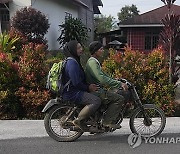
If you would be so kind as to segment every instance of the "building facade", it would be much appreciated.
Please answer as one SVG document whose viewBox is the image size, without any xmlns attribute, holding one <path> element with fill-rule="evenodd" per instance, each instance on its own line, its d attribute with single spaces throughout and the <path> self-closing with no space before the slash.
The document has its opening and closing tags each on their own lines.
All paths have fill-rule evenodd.
<svg viewBox="0 0 180 154">
<path fill-rule="evenodd" d="M 17 10 L 27 6 L 28 7 L 30 6 L 40 11 L 47 16 L 48 20 L 49 18 L 50 27 L 45 37 L 46 37 L 48 41 L 48 45 L 50 50 L 55 50 L 59 49 L 59 43 L 57 42 L 57 38 L 58 38 L 60 34 L 59 25 L 63 23 L 64 23 L 65 19 L 69 17 L 72 17 L 81 19 L 88 29 L 89 41 L 93 41 L 94 31 L 94 23 L 93 25 L 94 14 L 97 13 L 98 6 L 102 6 L 102 4 L 101 0 L 97 0 L 98 3 L 95 3 L 94 0 L 50 0 L 52 1 L 46 0 L 0 0 L 0 18 L 1 24 L 0 26 L 2 31 L 8 30 L 10 27 L 10 21 L 12 17 L 13 17 Z"/>
<path fill-rule="evenodd" d="M 119 23 L 119 27 L 121 31 L 122 30 L 124 34 L 126 34 L 128 46 L 135 50 L 146 52 L 152 51 L 152 49 L 156 48 L 159 42 L 159 35 L 162 29 L 163 29 L 163 25 L 161 21 L 165 16 L 168 12 L 168 10 L 166 6 L 164 6 L 159 8 L 158 8 L 140 15 L 136 16 L 121 23 Z M 176 5 L 173 5 L 171 9 L 171 11 L 175 14 L 180 15 L 180 6 Z"/>
</svg>

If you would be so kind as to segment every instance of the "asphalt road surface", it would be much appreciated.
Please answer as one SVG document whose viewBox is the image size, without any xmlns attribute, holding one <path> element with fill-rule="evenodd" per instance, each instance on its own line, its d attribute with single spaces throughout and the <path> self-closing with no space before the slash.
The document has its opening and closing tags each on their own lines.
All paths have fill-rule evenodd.
<svg viewBox="0 0 180 154">
<path fill-rule="evenodd" d="M 155 143 L 154 140 L 150 140 L 150 142 L 145 143 L 145 140 L 142 140 L 142 142 L 139 146 L 135 148 L 131 148 L 128 143 L 128 138 L 131 133 L 129 126 L 129 119 L 124 119 L 122 123 L 122 128 L 112 133 L 107 133 L 100 135 L 89 135 L 89 133 L 86 133 L 74 142 L 58 142 L 49 137 L 46 132 L 44 128 L 43 120 L 0 120 L 0 154 L 132 154 L 180 154 L 180 117 L 168 117 L 165 129 L 159 137 L 165 138 L 165 142 L 168 138 L 173 140 L 169 140 L 172 142 L 164 143 Z M 174 142 L 175 139 L 178 139 L 176 144 Z"/>
<path fill-rule="evenodd" d="M 177 143 L 153 143 L 153 141 L 150 142 L 152 143 L 146 143 L 143 140 L 141 145 L 135 148 L 131 148 L 128 143 L 127 141 L 128 137 L 128 135 L 109 134 L 106 134 L 102 135 L 90 135 L 80 137 L 79 139 L 74 142 L 58 142 L 48 137 L 25 138 L 0 140 L 0 154 L 179 154 L 180 152 L 180 141 Z M 170 138 L 175 138 L 180 137 L 180 136 L 179 132 L 178 134 L 172 133 L 174 134 L 163 134 L 159 137 Z"/>
</svg>

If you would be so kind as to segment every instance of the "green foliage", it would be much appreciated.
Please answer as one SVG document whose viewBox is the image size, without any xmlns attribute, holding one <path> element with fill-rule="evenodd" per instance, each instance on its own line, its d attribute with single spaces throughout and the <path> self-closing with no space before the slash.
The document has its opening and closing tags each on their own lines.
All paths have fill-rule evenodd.
<svg viewBox="0 0 180 154">
<path fill-rule="evenodd" d="M 44 38 L 44 36 L 47 32 L 50 25 L 49 25 L 47 17 L 39 11 L 36 10 L 36 9 L 29 7 L 25 7 L 17 11 L 15 15 L 12 19 L 12 27 L 13 27 L 19 31 L 27 37 L 29 42 L 39 43 L 43 43 L 46 44 L 47 42 Z"/>
<path fill-rule="evenodd" d="M 27 38 L 23 33 L 12 27 L 8 33 L 11 39 L 18 37 L 19 39 L 14 43 L 14 47 L 15 47 L 13 50 L 14 56 L 18 56 L 18 58 L 21 54 L 21 49 L 24 47 L 22 46 L 28 43 L 28 39 Z"/>
<path fill-rule="evenodd" d="M 105 71 L 110 75 L 113 77 L 120 78 L 125 78 L 136 85 L 138 92 L 143 103 L 153 103 L 159 106 L 164 110 L 167 115 L 171 115 L 173 113 L 175 105 L 174 100 L 174 86 L 168 82 L 168 62 L 161 48 L 157 49 L 156 49 L 147 55 L 139 52 L 137 51 L 133 51 L 129 49 L 126 49 L 124 57 L 121 53 L 114 53 L 114 51 L 110 51 L 110 57 L 104 61 L 103 66 L 104 71 Z"/>
<path fill-rule="evenodd" d="M 96 33 L 100 33 L 109 32 L 112 28 L 113 30 L 114 25 L 115 27 L 114 23 L 114 19 L 116 19 L 110 15 L 108 17 L 103 15 L 99 15 L 101 16 L 97 16 L 94 18 L 95 26 L 95 31 Z"/>
<path fill-rule="evenodd" d="M 139 15 L 139 11 L 140 12 L 137 8 L 136 5 L 132 4 L 131 6 L 127 5 L 126 6 L 121 8 L 120 12 L 117 14 L 118 16 L 119 21 L 122 22 L 130 18 L 131 18 L 136 15 Z"/>
<path fill-rule="evenodd" d="M 2 51 L 7 53 L 11 53 L 15 48 L 14 44 L 19 40 L 19 37 L 16 36 L 12 38 L 11 39 L 10 35 L 5 32 L 4 33 L 0 33 L 0 43 L 1 49 Z"/>
<path fill-rule="evenodd" d="M 56 54 L 53 54 L 53 51 L 48 51 L 48 53 L 47 53 L 45 62 L 48 66 L 49 69 L 52 67 L 53 63 L 57 63 L 65 58 L 64 54 L 60 51 L 56 51 L 55 50 Z"/>
<path fill-rule="evenodd" d="M 88 32 L 86 26 L 84 25 L 83 24 L 80 19 L 74 18 L 67 18 L 69 19 L 65 20 L 65 23 L 61 25 L 59 25 L 61 32 L 61 33 L 58 39 L 56 39 L 60 42 L 59 43 L 61 46 L 62 47 L 65 43 L 70 41 L 71 40 L 77 40 L 79 43 L 84 44 L 87 39 L 88 36 L 87 33 Z"/>
</svg>

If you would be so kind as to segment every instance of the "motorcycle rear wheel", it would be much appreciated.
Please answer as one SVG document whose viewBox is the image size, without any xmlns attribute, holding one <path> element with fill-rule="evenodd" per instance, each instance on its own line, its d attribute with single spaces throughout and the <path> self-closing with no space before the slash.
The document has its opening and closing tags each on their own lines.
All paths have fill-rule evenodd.
<svg viewBox="0 0 180 154">
<path fill-rule="evenodd" d="M 80 137 L 83 133 L 84 132 L 71 131 L 68 127 L 67 129 L 63 128 L 63 122 L 67 116 L 67 114 L 66 114 L 71 107 L 69 106 L 63 106 L 57 105 L 53 107 L 46 113 L 44 120 L 44 123 L 46 131 L 50 137 L 59 142 L 69 142 L 74 141 Z M 74 116 L 73 118 L 75 118 Z"/>
</svg>

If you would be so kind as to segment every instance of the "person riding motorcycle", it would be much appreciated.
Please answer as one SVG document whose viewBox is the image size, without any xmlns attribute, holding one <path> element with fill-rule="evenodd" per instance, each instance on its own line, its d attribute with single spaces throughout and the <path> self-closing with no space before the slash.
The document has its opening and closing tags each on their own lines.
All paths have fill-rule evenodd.
<svg viewBox="0 0 180 154">
<path fill-rule="evenodd" d="M 88 60 L 86 66 L 86 79 L 89 84 L 93 84 L 100 85 L 100 87 L 98 91 L 93 92 L 96 96 L 100 97 L 102 101 L 102 104 L 106 104 L 108 106 L 103 122 L 103 126 L 116 129 L 121 128 L 121 126 L 116 124 L 118 115 L 120 114 L 120 110 L 123 103 L 125 99 L 124 98 L 122 95 L 118 94 L 111 90 L 106 90 L 102 87 L 105 86 L 107 86 L 113 88 L 117 88 L 122 87 L 124 91 L 127 91 L 128 87 L 126 84 L 114 79 L 110 77 L 102 71 L 100 63 L 98 60 L 102 55 L 104 50 L 102 45 L 100 42 L 96 41 L 95 41 L 91 43 L 90 42 L 89 49 L 90 54 L 91 52 L 91 56 Z"/>
<path fill-rule="evenodd" d="M 69 42 L 68 42 L 65 47 L 64 46 L 63 52 L 67 59 L 69 57 L 72 57 L 67 60 L 64 73 L 63 82 L 64 86 L 70 79 L 70 85 L 66 87 L 63 91 L 63 100 L 66 100 L 71 101 L 77 104 L 81 104 L 86 106 L 80 111 L 80 112 L 77 118 L 73 122 L 74 125 L 78 127 L 83 131 L 89 128 L 85 125 L 84 121 L 92 114 L 98 109 L 101 104 L 101 102 L 100 98 L 88 92 L 93 92 L 97 90 L 97 86 L 94 84 L 87 84 L 85 78 L 85 74 L 80 62 L 80 56 L 82 55 L 83 51 L 81 44 L 76 41 L 77 40 L 73 40 Z"/>
</svg>

